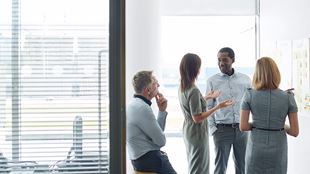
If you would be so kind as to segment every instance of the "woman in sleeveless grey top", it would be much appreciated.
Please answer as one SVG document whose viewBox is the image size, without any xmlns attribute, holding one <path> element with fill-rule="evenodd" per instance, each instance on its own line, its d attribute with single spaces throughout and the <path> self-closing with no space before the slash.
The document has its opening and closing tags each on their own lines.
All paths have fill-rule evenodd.
<svg viewBox="0 0 310 174">
<path fill-rule="evenodd" d="M 206 110 L 206 102 L 204 98 L 199 90 L 195 84 L 196 79 L 200 70 L 201 62 L 200 58 L 195 54 L 187 53 L 182 59 L 180 66 L 181 83 L 178 95 L 180 104 L 182 110 L 184 115 L 183 132 L 183 137 L 185 144 L 187 154 L 188 164 L 188 174 L 209 174 L 209 148 L 208 125 L 206 118 L 218 109 L 232 105 L 234 103 L 230 100 L 223 101 L 213 108 L 207 111 Z M 217 97 L 220 93 L 217 91 L 213 91 L 205 98 L 207 99 Z"/>
<path fill-rule="evenodd" d="M 287 174 L 287 134 L 297 137 L 298 133 L 297 106 L 294 97 L 292 93 L 287 91 L 283 91 L 277 88 L 280 82 L 280 74 L 274 61 L 270 58 L 265 58 L 258 59 L 253 79 L 253 85 L 254 89 L 249 89 L 245 92 L 241 106 L 241 118 L 240 129 L 244 131 L 251 130 L 248 141 L 246 152 L 246 174 Z M 289 117 L 290 126 L 284 124 L 287 116 Z M 250 111 L 252 115 L 252 123 L 249 122 L 249 115 Z M 263 77 L 269 77 L 266 79 L 259 79 Z"/>
</svg>

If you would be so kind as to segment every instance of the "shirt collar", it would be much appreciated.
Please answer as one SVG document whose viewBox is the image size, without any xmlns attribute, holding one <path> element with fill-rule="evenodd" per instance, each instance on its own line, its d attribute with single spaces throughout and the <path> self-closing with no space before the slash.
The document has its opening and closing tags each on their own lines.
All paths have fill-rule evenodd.
<svg viewBox="0 0 310 174">
<path fill-rule="evenodd" d="M 229 77 L 232 77 L 236 75 L 236 72 L 234 68 L 232 68 L 233 72 L 233 74 Z M 220 75 L 223 76 L 229 76 L 227 74 L 220 72 Z"/>
<path fill-rule="evenodd" d="M 140 98 L 141 99 L 150 106 L 151 106 L 152 102 L 143 96 L 142 95 L 134 94 L 134 98 Z"/>
</svg>

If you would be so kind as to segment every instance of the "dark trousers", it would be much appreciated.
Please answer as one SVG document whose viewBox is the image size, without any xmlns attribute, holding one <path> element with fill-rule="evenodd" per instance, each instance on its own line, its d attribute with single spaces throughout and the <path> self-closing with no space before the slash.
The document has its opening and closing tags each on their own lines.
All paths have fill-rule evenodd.
<svg viewBox="0 0 310 174">
<path fill-rule="evenodd" d="M 154 172 L 158 174 L 177 174 L 170 163 L 167 155 L 165 152 L 158 150 L 154 150 L 156 151 L 152 151 L 148 152 L 139 158 L 131 161 L 133 166 L 134 170 L 142 172 Z"/>
<path fill-rule="evenodd" d="M 216 153 L 215 162 L 215 167 L 214 174 L 224 174 L 226 173 L 227 165 L 228 160 L 231 149 L 232 147 L 233 149 L 233 157 L 235 164 L 235 173 L 238 174 L 244 174 L 245 172 L 245 154 L 247 142 L 247 134 L 246 132 L 242 132 L 240 131 L 238 126 L 234 127 L 235 126 L 229 126 L 217 125 L 218 130 L 214 133 L 213 137 L 215 145 L 215 155 Z"/>
</svg>

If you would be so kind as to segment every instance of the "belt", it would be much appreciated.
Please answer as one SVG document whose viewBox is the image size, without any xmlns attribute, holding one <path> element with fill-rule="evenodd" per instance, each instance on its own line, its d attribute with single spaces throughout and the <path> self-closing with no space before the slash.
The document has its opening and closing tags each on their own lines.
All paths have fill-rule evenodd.
<svg viewBox="0 0 310 174">
<path fill-rule="evenodd" d="M 232 124 L 216 124 L 216 127 L 220 126 L 221 127 L 225 127 L 238 128 L 239 127 L 239 123 L 234 123 Z"/>
<path fill-rule="evenodd" d="M 284 129 L 285 128 L 273 129 L 262 128 L 254 127 L 254 126 L 251 128 L 255 129 L 267 131 L 283 131 Z"/>
</svg>

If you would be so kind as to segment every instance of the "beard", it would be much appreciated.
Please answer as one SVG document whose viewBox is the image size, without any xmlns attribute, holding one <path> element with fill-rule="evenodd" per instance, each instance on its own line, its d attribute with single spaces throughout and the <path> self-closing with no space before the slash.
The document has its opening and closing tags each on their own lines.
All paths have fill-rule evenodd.
<svg viewBox="0 0 310 174">
<path fill-rule="evenodd" d="M 231 66 L 225 65 L 221 65 L 223 66 L 219 66 L 220 71 L 225 74 L 229 74 L 227 75 L 231 74 L 232 70 Z"/>
</svg>

